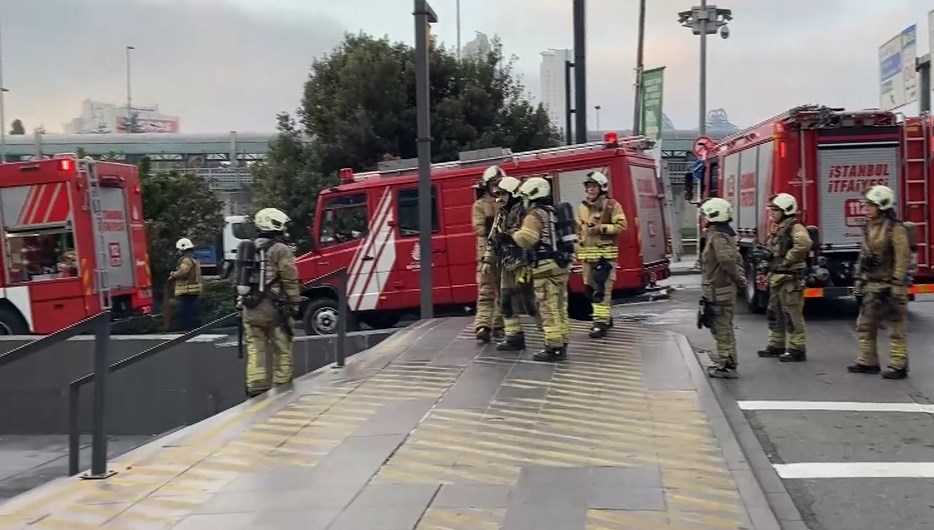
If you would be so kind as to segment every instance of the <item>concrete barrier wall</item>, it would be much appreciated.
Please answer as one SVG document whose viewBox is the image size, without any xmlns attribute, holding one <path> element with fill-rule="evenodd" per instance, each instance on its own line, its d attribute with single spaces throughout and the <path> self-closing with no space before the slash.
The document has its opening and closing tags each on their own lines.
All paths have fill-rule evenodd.
<svg viewBox="0 0 934 530">
<path fill-rule="evenodd" d="M 108 387 L 107 432 L 118 435 L 160 434 L 184 425 L 192 424 L 244 401 L 244 359 L 238 359 L 236 337 L 222 334 L 202 335 L 111 375 Z M 0 434 L 55 434 L 68 432 L 68 384 L 93 370 L 94 337 L 81 336 L 51 347 L 0 370 Z M 334 361 L 334 337 L 301 337 L 296 337 L 294 353 L 295 376 L 302 375 Z M 129 357 L 178 335 L 113 336 L 109 348 L 110 364 Z M 378 330 L 348 334 L 346 353 L 350 355 L 376 345 L 396 330 Z M 85 433 L 90 430 L 93 382 L 81 388 L 80 426 Z M 0 352 L 6 352 L 29 341 L 23 337 L 0 337 Z"/>
</svg>

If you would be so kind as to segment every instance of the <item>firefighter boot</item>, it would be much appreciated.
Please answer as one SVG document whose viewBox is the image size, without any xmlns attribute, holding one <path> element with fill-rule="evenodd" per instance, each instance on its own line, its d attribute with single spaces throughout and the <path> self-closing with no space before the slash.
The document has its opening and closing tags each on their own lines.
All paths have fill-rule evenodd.
<svg viewBox="0 0 934 530">
<path fill-rule="evenodd" d="M 505 330 L 502 328 L 498 327 L 493 329 L 492 335 L 493 339 L 500 340 L 504 339 L 505 337 Z"/>
<path fill-rule="evenodd" d="M 756 354 L 760 357 L 780 357 L 784 352 L 783 348 L 771 346 L 767 346 L 766 348 L 758 350 Z"/>
<path fill-rule="evenodd" d="M 789 348 L 785 353 L 779 356 L 779 360 L 782 362 L 802 362 L 807 360 L 806 355 L 806 351 L 802 349 Z"/>
<path fill-rule="evenodd" d="M 491 341 L 491 332 L 490 328 L 486 327 L 481 327 L 476 330 L 475 335 L 477 342 L 488 343 Z"/>
<path fill-rule="evenodd" d="M 269 388 L 264 388 L 252 389 L 245 388 L 245 393 L 248 399 L 256 397 L 265 393 L 269 391 Z"/>
<path fill-rule="evenodd" d="M 504 341 L 497 344 L 496 349 L 498 351 L 520 351 L 525 349 L 525 338 L 524 333 L 521 332 L 514 335 L 509 336 L 508 335 Z"/>
<path fill-rule="evenodd" d="M 892 380 L 903 379 L 908 378 L 908 371 L 907 367 L 900 369 L 889 367 L 881 374 L 883 378 Z"/>
<path fill-rule="evenodd" d="M 608 327 L 607 323 L 598 322 L 594 322 L 589 334 L 590 338 L 599 339 L 597 338 L 602 338 L 606 335 Z"/>
<path fill-rule="evenodd" d="M 737 377 L 738 375 L 736 371 L 735 365 L 732 367 L 727 364 L 722 365 L 714 364 L 707 367 L 706 371 L 709 377 L 713 378 L 732 379 Z"/>
<path fill-rule="evenodd" d="M 541 362 L 554 362 L 564 360 L 566 356 L 566 353 L 563 348 L 546 347 L 544 349 L 533 355 L 533 360 Z"/>
<path fill-rule="evenodd" d="M 858 362 L 855 362 L 847 366 L 847 371 L 851 373 L 874 374 L 880 373 L 880 367 L 878 364 L 872 365 L 868 365 L 862 364 Z"/>
</svg>

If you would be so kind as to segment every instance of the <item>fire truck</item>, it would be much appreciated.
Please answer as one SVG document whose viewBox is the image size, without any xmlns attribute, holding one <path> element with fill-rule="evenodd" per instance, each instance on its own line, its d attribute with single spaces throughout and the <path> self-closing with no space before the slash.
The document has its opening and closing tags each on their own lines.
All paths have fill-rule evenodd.
<svg viewBox="0 0 934 530">
<path fill-rule="evenodd" d="M 0 164 L 0 230 L 3 236 L 3 251 L 0 259 L 4 272 L 0 277 L 0 334 L 46 334 L 55 332 L 109 308 L 116 318 L 151 312 L 152 299 L 147 242 L 138 172 L 136 166 L 77 158 L 69 153 L 39 160 Z"/>
<path fill-rule="evenodd" d="M 918 251 L 914 265 L 914 283 L 909 293 L 924 292 L 927 287 L 919 284 L 932 281 L 930 238 L 930 201 L 928 157 L 931 127 L 919 118 L 903 118 L 892 112 L 877 110 L 849 111 L 817 105 L 803 105 L 723 139 L 706 153 L 700 180 L 702 198 L 723 197 L 732 203 L 734 211 L 733 225 L 746 263 L 749 284 L 745 293 L 747 305 L 754 312 L 765 312 L 768 298 L 766 277 L 757 271 L 748 253 L 754 246 L 765 243 L 771 228 L 767 205 L 770 195 L 783 192 L 796 196 L 799 206 L 799 219 L 810 231 L 814 244 L 808 258 L 805 297 L 832 299 L 852 296 L 853 273 L 863 237 L 862 228 L 866 221 L 861 194 L 872 185 L 887 185 L 896 191 L 899 216 L 917 236 Z"/>
<path fill-rule="evenodd" d="M 653 143 L 642 137 L 621 138 L 610 132 L 603 141 L 513 154 L 507 149 L 490 149 L 460 153 L 458 161 L 434 164 L 431 169 L 431 186 L 433 303 L 438 312 L 461 312 L 476 304 L 476 236 L 471 224 L 471 208 L 477 197 L 476 186 L 484 168 L 496 163 L 508 174 L 516 177 L 543 176 L 551 180 L 556 202 L 568 202 L 575 206 L 585 198 L 583 179 L 589 171 L 600 170 L 610 178 L 610 193 L 622 206 L 629 222 L 628 228 L 619 238 L 619 259 L 614 293 L 643 292 L 670 275 L 666 247 L 666 230 L 654 159 L 646 153 Z M 342 269 L 347 269 L 348 330 L 361 322 L 376 328 L 391 327 L 404 315 L 418 311 L 420 303 L 420 264 L 417 165 L 411 159 L 382 163 L 379 171 L 357 174 L 349 169 L 340 170 L 340 184 L 320 193 L 311 233 L 314 249 L 296 260 L 301 281 L 307 282 Z M 304 311 L 304 326 L 308 334 L 334 333 L 338 316 L 335 284 L 308 286 L 303 294 L 309 299 Z M 574 263 L 569 288 L 569 313 L 576 318 L 587 318 L 591 307 L 584 294 L 580 265 Z"/>
</svg>

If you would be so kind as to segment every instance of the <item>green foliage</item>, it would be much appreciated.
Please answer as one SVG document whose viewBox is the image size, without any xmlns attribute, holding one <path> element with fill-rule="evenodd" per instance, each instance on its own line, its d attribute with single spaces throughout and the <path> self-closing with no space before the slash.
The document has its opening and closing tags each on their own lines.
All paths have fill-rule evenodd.
<svg viewBox="0 0 934 530">
<path fill-rule="evenodd" d="M 270 143 L 265 162 L 252 166 L 254 178 L 252 189 L 255 209 L 274 207 L 283 211 L 291 218 L 290 229 L 291 238 L 302 252 L 308 250 L 308 229 L 313 219 L 315 203 L 318 192 L 325 187 L 336 183 L 336 178 L 323 176 L 315 167 L 314 158 L 294 120 L 288 113 L 280 113 L 277 117 L 277 126 L 279 133 Z"/>
<path fill-rule="evenodd" d="M 76 148 L 75 154 L 78 159 L 82 159 L 86 157 L 87 155 L 86 151 L 82 146 L 81 148 L 80 146 Z"/>
<path fill-rule="evenodd" d="M 305 85 L 301 119 L 309 135 L 314 137 L 320 171 L 329 174 L 344 166 L 359 170 L 373 168 L 386 154 L 403 158 L 416 158 L 416 98 L 414 49 L 406 43 L 391 43 L 387 38 L 377 39 L 365 34 L 348 35 L 332 54 L 314 62 L 310 76 Z M 525 97 L 524 88 L 513 73 L 514 57 L 506 60 L 499 39 L 494 39 L 492 52 L 483 57 L 458 59 L 452 51 L 432 45 L 430 51 L 432 153 L 434 161 L 455 160 L 459 151 L 499 146 L 508 147 L 516 152 L 559 145 L 560 137 L 541 105 L 532 106 Z"/>
<path fill-rule="evenodd" d="M 9 133 L 11 135 L 25 135 L 25 128 L 22 121 L 19 119 L 15 119 L 11 124 L 11 129 Z"/>
<path fill-rule="evenodd" d="M 236 311 L 235 303 L 234 288 L 232 281 L 228 279 L 224 280 L 208 281 L 204 283 L 202 294 L 199 298 L 199 313 L 200 322 L 204 324 L 227 315 Z"/>
<path fill-rule="evenodd" d="M 301 251 L 308 250 L 308 228 L 313 220 L 316 197 L 323 188 L 337 183 L 337 171 L 344 166 L 358 170 L 374 169 L 381 160 L 416 157 L 416 107 L 414 49 L 409 45 L 369 36 L 347 34 L 342 44 L 329 55 L 314 62 L 307 82 L 299 115 L 304 131 L 287 112 L 277 115 L 279 135 L 272 141 L 265 162 L 254 166 L 253 202 L 256 209 L 270 206 L 280 208 L 292 218 L 291 236 Z M 550 123 L 544 107 L 530 105 L 513 71 L 514 58 L 505 59 L 500 41 L 494 40 L 493 52 L 484 57 L 458 60 L 452 51 L 432 46 L 430 53 L 432 152 L 434 161 L 456 160 L 460 151 L 500 146 L 519 151 L 554 146 L 560 144 L 560 134 Z"/>
<path fill-rule="evenodd" d="M 213 244 L 217 234 L 223 225 L 222 204 L 204 180 L 196 176 L 172 171 L 153 175 L 141 174 L 141 190 L 149 240 L 150 263 L 154 292 L 161 293 L 170 272 L 175 269 L 179 257 L 174 244 L 180 237 L 189 237 L 196 245 Z"/>
</svg>

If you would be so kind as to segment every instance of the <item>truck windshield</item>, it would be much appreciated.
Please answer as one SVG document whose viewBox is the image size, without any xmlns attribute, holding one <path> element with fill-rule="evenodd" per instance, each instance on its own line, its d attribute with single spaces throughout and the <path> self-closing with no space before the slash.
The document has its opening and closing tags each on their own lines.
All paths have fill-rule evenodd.
<svg viewBox="0 0 934 530">
<path fill-rule="evenodd" d="M 328 198 L 323 205 L 319 237 L 319 246 L 324 247 L 339 244 L 363 238 L 368 234 L 367 218 L 367 201 L 365 192 L 354 194 Z"/>
<path fill-rule="evenodd" d="M 254 224 L 250 221 L 242 221 L 231 224 L 232 233 L 235 238 L 242 240 L 250 240 L 255 238 L 256 234 L 256 230 Z"/>
</svg>

